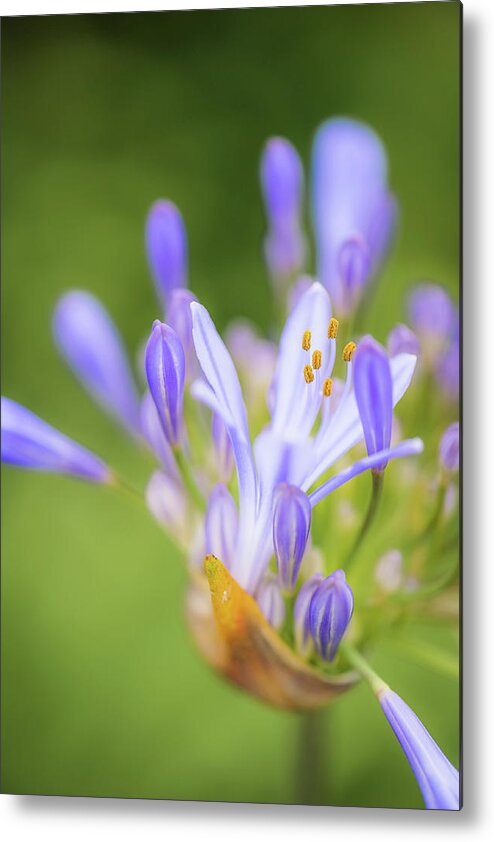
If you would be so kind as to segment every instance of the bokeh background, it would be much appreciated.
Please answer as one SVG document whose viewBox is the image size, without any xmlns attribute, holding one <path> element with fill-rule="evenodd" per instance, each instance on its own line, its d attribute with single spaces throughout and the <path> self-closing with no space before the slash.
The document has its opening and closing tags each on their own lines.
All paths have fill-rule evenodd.
<svg viewBox="0 0 494 842">
<path fill-rule="evenodd" d="M 455 1 L 394 5 L 18 18 L 2 21 L 3 180 L 2 189 L 2 390 L 100 454 L 142 486 L 148 470 L 124 436 L 93 405 L 55 353 L 49 326 L 55 300 L 68 287 L 85 287 L 99 295 L 115 317 L 133 356 L 158 312 L 144 257 L 143 224 L 148 207 L 158 196 L 172 198 L 182 210 L 189 232 L 191 284 L 221 326 L 240 313 L 267 329 L 273 312 L 262 257 L 263 215 L 258 184 L 258 158 L 267 136 L 282 133 L 295 143 L 308 167 L 313 131 L 326 116 L 345 113 L 369 121 L 385 139 L 401 211 L 400 235 L 371 306 L 368 323 L 380 340 L 403 313 L 403 294 L 416 279 L 431 278 L 447 286 L 457 299 L 459 280 L 459 5 Z M 145 514 L 111 493 L 55 476 L 28 474 L 5 468 L 2 480 L 2 789 L 7 792 L 275 802 L 294 801 L 293 759 L 298 717 L 268 709 L 218 680 L 199 658 L 182 622 L 185 571 L 172 546 Z M 422 806 L 419 791 L 393 734 L 364 686 L 333 704 L 325 740 L 328 802 L 341 805 Z M 382 650 L 375 662 L 422 718 L 453 762 L 458 763 L 458 694 L 455 679 Z M 440 631 L 423 628 L 424 640 L 436 641 Z"/>
</svg>

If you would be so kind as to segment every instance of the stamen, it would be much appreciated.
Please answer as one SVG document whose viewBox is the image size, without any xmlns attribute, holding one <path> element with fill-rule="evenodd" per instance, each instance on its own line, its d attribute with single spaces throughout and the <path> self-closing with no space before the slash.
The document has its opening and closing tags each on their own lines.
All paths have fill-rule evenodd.
<svg viewBox="0 0 494 842">
<path fill-rule="evenodd" d="M 311 346 L 311 331 L 306 330 L 303 334 L 302 341 L 302 347 L 304 351 L 309 351 Z"/>
<path fill-rule="evenodd" d="M 328 328 L 328 338 L 331 339 L 335 339 L 337 336 L 339 325 L 339 321 L 335 318 L 331 318 Z"/>
<path fill-rule="evenodd" d="M 310 383 L 314 381 L 314 374 L 313 369 L 311 365 L 308 364 L 304 366 L 304 376 L 306 383 Z"/>
<path fill-rule="evenodd" d="M 325 397 L 330 397 L 332 393 L 333 383 L 332 379 L 330 378 L 326 378 L 323 383 L 323 389 L 322 389 L 324 398 Z"/>
<path fill-rule="evenodd" d="M 313 369 L 317 370 L 321 368 L 322 360 L 322 352 L 319 350 L 315 350 L 312 355 L 312 365 Z"/>
<path fill-rule="evenodd" d="M 357 347 L 355 342 L 351 341 L 344 346 L 343 352 L 343 362 L 350 362 Z"/>
</svg>

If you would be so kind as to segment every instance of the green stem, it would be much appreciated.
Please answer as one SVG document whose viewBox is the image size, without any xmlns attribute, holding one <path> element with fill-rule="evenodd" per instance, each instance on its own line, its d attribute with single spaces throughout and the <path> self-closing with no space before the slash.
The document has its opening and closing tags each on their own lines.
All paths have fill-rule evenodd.
<svg viewBox="0 0 494 842">
<path fill-rule="evenodd" d="M 112 487 L 121 492 L 133 501 L 145 506 L 145 501 L 144 497 L 138 489 L 120 475 L 116 473 L 113 473 L 113 480 L 109 486 Z"/>
<path fill-rule="evenodd" d="M 189 462 L 185 456 L 183 450 L 178 447 L 174 452 L 176 460 L 184 486 L 189 493 L 194 503 L 202 513 L 205 509 L 205 501 L 203 496 L 198 487 Z"/>
<path fill-rule="evenodd" d="M 345 656 L 350 664 L 366 681 L 376 695 L 389 687 L 371 667 L 366 660 L 354 647 L 347 643 L 340 643 L 340 650 Z"/>
<path fill-rule="evenodd" d="M 384 471 L 376 472 L 372 471 L 372 492 L 371 497 L 366 515 L 358 534 L 347 556 L 344 566 L 347 571 L 353 562 L 369 529 L 372 524 L 378 509 L 382 494 L 384 475 Z"/>
<path fill-rule="evenodd" d="M 325 738 L 327 731 L 327 720 L 328 710 L 323 708 L 300 713 L 296 765 L 296 777 L 297 803 L 308 805 L 319 805 L 327 803 L 327 775 L 328 761 L 326 755 L 327 740 Z"/>
</svg>

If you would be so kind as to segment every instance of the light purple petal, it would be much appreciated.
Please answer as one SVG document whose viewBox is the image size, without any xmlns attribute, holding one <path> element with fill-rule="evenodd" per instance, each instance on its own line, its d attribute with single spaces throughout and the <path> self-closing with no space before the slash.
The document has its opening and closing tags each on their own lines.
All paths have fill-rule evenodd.
<svg viewBox="0 0 494 842">
<path fill-rule="evenodd" d="M 158 296 L 162 304 L 164 314 L 173 290 L 187 286 L 187 243 L 185 227 L 179 209 L 169 200 L 158 200 L 153 204 L 148 215 L 146 223 L 146 248 L 148 260 Z"/>
<path fill-rule="evenodd" d="M 393 407 L 393 387 L 390 363 L 385 351 L 371 336 L 366 336 L 360 342 L 355 353 L 354 364 L 354 392 L 362 424 L 367 450 L 369 455 L 389 448 L 391 440 Z M 385 462 L 375 470 L 385 470 Z"/>
<path fill-rule="evenodd" d="M 453 472 L 458 471 L 460 462 L 460 431 L 459 422 L 454 422 L 446 429 L 441 438 L 439 450 L 441 463 L 446 470 Z"/>
<path fill-rule="evenodd" d="M 278 581 L 272 574 L 268 574 L 260 585 L 256 595 L 257 601 L 261 610 L 270 624 L 277 630 L 281 627 L 285 618 L 285 605 Z"/>
<path fill-rule="evenodd" d="M 185 369 L 185 358 L 181 342 L 174 330 L 164 323 L 155 320 L 146 349 L 146 373 L 149 389 L 157 409 L 164 433 L 172 447 L 177 446 L 182 439 L 183 431 L 183 404 Z"/>
<path fill-rule="evenodd" d="M 177 477 L 168 475 L 161 471 L 156 471 L 152 475 L 147 486 L 145 495 L 147 505 L 154 518 L 166 528 L 181 544 L 186 545 L 190 534 L 190 525 L 188 521 L 187 501 L 183 486 Z"/>
<path fill-rule="evenodd" d="M 234 466 L 234 456 L 230 437 L 227 429 L 220 415 L 213 412 L 212 421 L 212 440 L 214 449 L 217 474 L 222 482 L 228 483 L 231 477 Z"/>
<path fill-rule="evenodd" d="M 178 471 L 173 451 L 169 442 L 165 435 L 155 403 L 149 391 L 147 391 L 143 397 L 141 403 L 141 426 L 143 434 L 149 446 L 167 473 L 178 478 Z"/>
<path fill-rule="evenodd" d="M 268 221 L 269 232 L 265 242 L 265 251 L 268 267 L 272 276 L 281 279 L 289 277 L 298 271 L 302 264 L 305 250 L 303 237 L 300 227 L 301 206 L 303 187 L 303 171 L 299 157 L 294 147 L 284 138 L 273 138 L 266 144 L 261 161 L 261 183 Z"/>
<path fill-rule="evenodd" d="M 293 593 L 309 535 L 311 523 L 311 506 L 306 494 L 296 487 L 283 482 L 275 490 L 273 497 L 273 542 L 279 580 L 282 590 L 287 593 Z"/>
<path fill-rule="evenodd" d="M 185 289 L 175 289 L 170 293 L 167 311 L 167 323 L 176 333 L 181 341 L 185 357 L 186 371 L 186 382 L 188 383 L 198 377 L 200 370 L 195 351 L 192 334 L 192 316 L 190 308 L 190 304 L 196 299 L 193 293 Z"/>
<path fill-rule="evenodd" d="M 459 776 L 458 772 L 450 762 L 410 707 L 394 692 L 388 688 L 378 696 L 381 706 L 405 754 L 419 785 L 427 809 L 448 810 L 460 810 Z"/>
<path fill-rule="evenodd" d="M 238 523 L 237 507 L 232 496 L 224 484 L 220 483 L 214 487 L 209 496 L 205 520 L 205 546 L 206 552 L 215 555 L 230 570 L 234 561 L 237 537 Z"/>
<path fill-rule="evenodd" d="M 420 352 L 420 343 L 418 337 L 405 324 L 397 324 L 391 331 L 388 336 L 387 343 L 387 348 L 390 358 L 402 353 L 406 353 L 418 356 Z"/>
<path fill-rule="evenodd" d="M 456 309 L 448 292 L 439 285 L 430 283 L 418 284 L 410 295 L 408 305 L 410 320 L 418 335 L 427 341 L 431 340 L 436 345 L 452 337 L 456 328 L 458 318 Z"/>
<path fill-rule="evenodd" d="M 97 483 L 109 483 L 112 479 L 111 471 L 99 458 L 45 422 L 21 405 L 3 396 L 1 402 L 1 457 L 3 462 L 29 469 L 67 474 Z"/>
<path fill-rule="evenodd" d="M 67 293 L 58 301 L 53 318 L 53 332 L 58 349 L 83 385 L 100 405 L 134 435 L 139 435 L 139 396 L 121 338 L 109 315 L 97 298 L 88 292 L 75 290 Z"/>
<path fill-rule="evenodd" d="M 294 609 L 294 625 L 295 645 L 296 649 L 302 657 L 307 657 L 311 654 L 313 647 L 313 642 L 310 632 L 310 605 L 312 597 L 324 578 L 321 573 L 316 573 L 308 579 L 300 589 L 295 602 Z"/>
</svg>

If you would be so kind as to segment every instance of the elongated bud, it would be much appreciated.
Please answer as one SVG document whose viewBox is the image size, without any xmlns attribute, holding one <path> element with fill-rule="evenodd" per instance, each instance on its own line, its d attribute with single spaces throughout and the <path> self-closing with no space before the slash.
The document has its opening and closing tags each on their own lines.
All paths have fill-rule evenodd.
<svg viewBox="0 0 494 842">
<path fill-rule="evenodd" d="M 183 486 L 177 478 L 166 474 L 162 471 L 156 471 L 152 475 L 147 486 L 145 494 L 147 505 L 154 518 L 170 532 L 182 545 L 186 546 L 191 533 L 187 515 L 187 501 Z"/>
<path fill-rule="evenodd" d="M 158 296 L 165 312 L 171 294 L 173 290 L 187 286 L 187 241 L 185 228 L 182 217 L 178 209 L 172 202 L 165 200 L 158 200 L 151 208 L 147 218 L 146 227 L 146 248 L 148 260 Z"/>
<path fill-rule="evenodd" d="M 219 483 L 214 487 L 209 496 L 205 520 L 205 553 L 215 555 L 229 570 L 233 562 L 237 537 L 238 515 L 235 501 L 225 485 Z"/>
<path fill-rule="evenodd" d="M 281 590 L 278 582 L 275 576 L 268 574 L 263 581 L 260 586 L 257 593 L 257 601 L 261 610 L 268 621 L 275 629 L 279 629 L 283 624 L 285 617 L 285 606 Z"/>
<path fill-rule="evenodd" d="M 287 593 L 293 592 L 309 535 L 311 523 L 311 506 L 307 495 L 297 487 L 283 483 L 276 487 L 273 497 L 273 542 L 279 580 L 282 590 Z"/>
<path fill-rule="evenodd" d="M 200 368 L 198 363 L 192 336 L 192 316 L 190 307 L 191 303 L 197 300 L 193 293 L 185 289 L 175 289 L 170 294 L 167 312 L 167 323 L 177 334 L 182 344 L 184 350 L 186 370 L 186 381 L 190 382 L 198 377 L 200 373 Z"/>
<path fill-rule="evenodd" d="M 332 661 L 336 654 L 338 646 L 349 624 L 353 611 L 354 603 L 352 590 L 348 584 L 343 570 L 337 570 L 322 581 L 312 597 L 309 612 L 309 623 L 310 631 L 317 652 L 323 660 Z"/>
<path fill-rule="evenodd" d="M 338 268 L 346 312 L 351 312 L 360 298 L 371 273 L 372 263 L 370 254 L 365 242 L 359 237 L 351 237 L 343 243 L 338 256 Z"/>
<path fill-rule="evenodd" d="M 122 341 L 114 324 L 100 301 L 93 295 L 84 291 L 75 290 L 67 293 L 58 301 L 54 314 L 53 323 L 54 338 L 59 350 L 79 380 L 97 402 L 135 436 L 139 434 L 139 397 Z"/>
<path fill-rule="evenodd" d="M 457 472 L 459 468 L 460 456 L 460 431 L 459 422 L 453 422 L 444 432 L 440 442 L 439 451 L 441 463 L 445 470 L 452 472 Z"/>
<path fill-rule="evenodd" d="M 416 715 L 398 694 L 387 687 L 378 694 L 381 707 L 405 754 L 419 785 L 427 809 L 450 810 L 458 810 L 460 805 L 459 773 L 444 754 Z"/>
<path fill-rule="evenodd" d="M 393 390 L 390 363 L 385 351 L 372 337 L 366 336 L 359 344 L 355 355 L 354 368 L 354 392 L 362 424 L 368 455 L 390 448 L 392 426 L 393 400 Z M 382 472 L 388 461 L 384 462 L 375 468 L 375 472 Z"/>
<path fill-rule="evenodd" d="M 231 478 L 234 466 L 234 455 L 230 437 L 226 427 L 220 415 L 213 412 L 212 421 L 212 438 L 216 460 L 217 474 L 222 482 L 227 483 Z"/>
<path fill-rule="evenodd" d="M 401 353 L 409 353 L 418 356 L 420 352 L 420 343 L 418 338 L 412 330 L 403 324 L 397 324 L 388 335 L 387 344 L 387 349 L 391 358 Z"/>
<path fill-rule="evenodd" d="M 266 145 L 261 161 L 261 183 L 266 209 L 269 231 L 265 246 L 266 258 L 271 275 L 275 278 L 283 279 L 297 272 L 302 265 L 304 254 L 304 242 L 300 227 L 301 206 L 303 187 L 303 170 L 298 154 L 293 146 L 284 138 L 272 138 Z"/>
<path fill-rule="evenodd" d="M 89 451 L 66 436 L 15 401 L 2 396 L 1 401 L 1 457 L 3 462 L 27 469 L 53 472 L 70 475 L 97 483 L 110 483 L 112 479 L 111 471 L 105 463 Z"/>
<path fill-rule="evenodd" d="M 163 430 L 171 446 L 176 447 L 181 441 L 183 430 L 183 404 L 185 369 L 185 357 L 181 342 L 174 330 L 165 324 L 155 320 L 146 349 L 146 374 L 150 392 L 156 406 Z"/>
<path fill-rule="evenodd" d="M 141 426 L 142 432 L 149 446 L 154 454 L 161 464 L 167 474 L 174 476 L 178 479 L 178 471 L 173 451 L 167 438 L 164 433 L 155 403 L 149 391 L 146 392 L 141 401 Z"/>
<path fill-rule="evenodd" d="M 294 627 L 295 645 L 297 650 L 302 657 L 308 657 L 312 652 L 314 644 L 310 632 L 310 604 L 314 594 L 323 580 L 322 574 L 316 573 L 308 579 L 300 589 L 295 602 L 294 609 Z"/>
<path fill-rule="evenodd" d="M 425 344 L 431 345 L 433 350 L 439 348 L 452 337 L 458 323 L 458 315 L 448 292 L 439 285 L 430 283 L 424 283 L 416 286 L 409 298 L 408 305 L 410 320 L 414 329 Z"/>
</svg>

